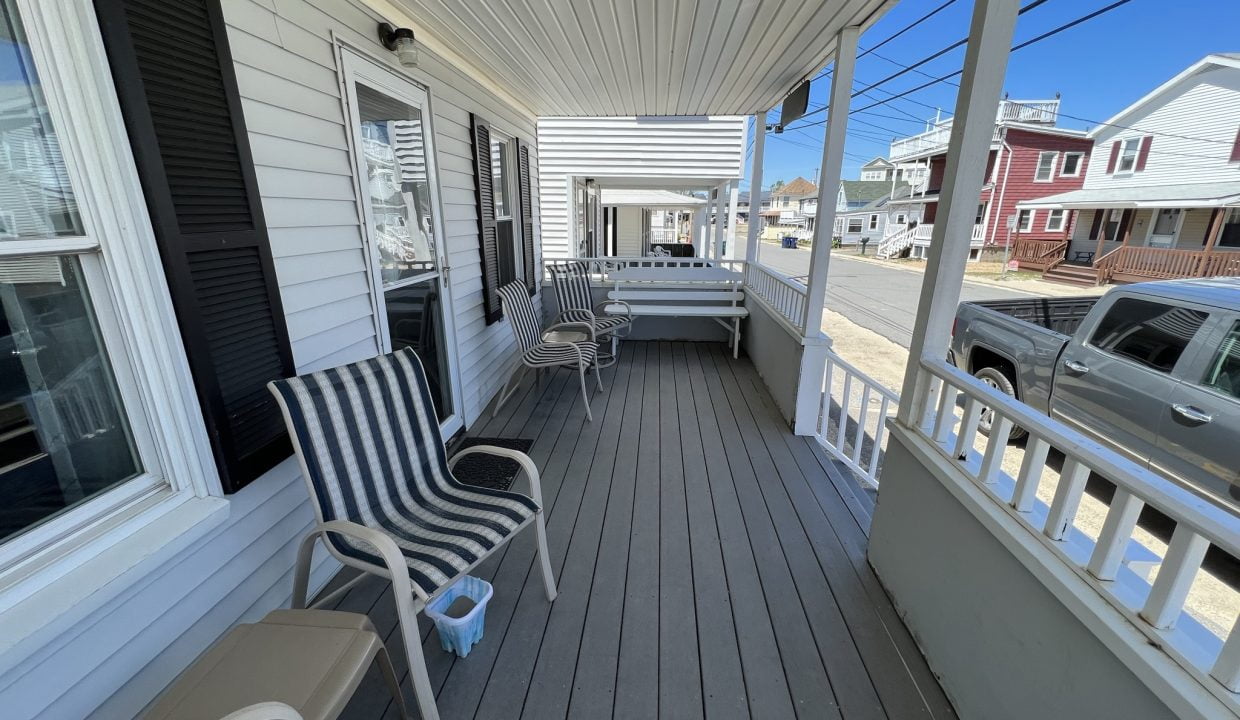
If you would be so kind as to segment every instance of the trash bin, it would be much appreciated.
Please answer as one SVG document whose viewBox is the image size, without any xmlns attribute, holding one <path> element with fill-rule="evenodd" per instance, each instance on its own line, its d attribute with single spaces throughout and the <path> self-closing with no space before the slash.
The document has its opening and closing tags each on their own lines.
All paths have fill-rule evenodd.
<svg viewBox="0 0 1240 720">
<path fill-rule="evenodd" d="M 442 648 L 446 651 L 454 652 L 460 657 L 466 657 L 474 644 L 481 640 L 484 632 L 486 606 L 493 593 L 492 585 L 486 581 L 472 576 L 465 576 L 428 605 L 425 610 L 426 615 L 433 621 L 440 638 Z M 455 601 L 462 598 L 466 598 L 474 604 L 468 611 L 458 617 L 448 613 Z"/>
<path fill-rule="evenodd" d="M 796 249 L 797 245 L 797 237 L 788 235 L 782 237 L 782 247 L 786 249 Z"/>
</svg>

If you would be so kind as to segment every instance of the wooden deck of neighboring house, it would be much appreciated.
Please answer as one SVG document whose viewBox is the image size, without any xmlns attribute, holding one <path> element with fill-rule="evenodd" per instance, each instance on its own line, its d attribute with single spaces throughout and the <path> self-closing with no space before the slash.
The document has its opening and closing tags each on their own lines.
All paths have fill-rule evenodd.
<svg viewBox="0 0 1240 720">
<path fill-rule="evenodd" d="M 477 573 L 495 584 L 484 637 L 465 660 L 446 653 L 423 617 L 424 649 L 444 719 L 481 718 L 949 718 L 954 711 L 866 561 L 867 533 L 873 500 L 836 468 L 813 440 L 791 434 L 749 360 L 733 361 L 722 343 L 626 342 L 620 362 L 604 372 L 605 391 L 593 396 L 594 423 L 585 422 L 576 379 L 565 372 L 535 388 L 531 380 L 496 416 L 478 423 L 470 435 L 530 438 L 542 475 L 550 548 L 561 594 L 548 605 L 533 560 L 533 534 L 526 533 Z M 386 640 L 401 673 L 405 665 L 390 594 L 381 580 L 367 580 L 338 600 L 338 609 L 369 613 Z M 373 669 L 343 716 L 349 720 L 396 717 L 386 689 Z"/>
</svg>

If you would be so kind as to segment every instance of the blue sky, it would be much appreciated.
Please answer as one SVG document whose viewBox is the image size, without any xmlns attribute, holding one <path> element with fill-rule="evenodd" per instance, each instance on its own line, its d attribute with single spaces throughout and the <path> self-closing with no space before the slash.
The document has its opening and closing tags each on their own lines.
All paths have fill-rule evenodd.
<svg viewBox="0 0 1240 720">
<path fill-rule="evenodd" d="M 1062 93 L 1061 112 L 1101 122 L 1204 56 L 1214 52 L 1240 52 L 1240 0 L 1132 0 L 1110 12 L 1012 54 L 1004 89 L 1014 99 L 1048 99 Z M 843 178 L 857 178 L 859 166 L 876 155 L 886 155 L 890 138 L 924 131 L 924 121 L 934 117 L 936 105 L 950 115 L 957 88 L 942 82 L 908 97 L 918 102 L 899 100 L 873 109 L 870 113 L 851 116 L 872 126 L 850 121 Z M 857 62 L 857 90 L 901 69 L 886 58 L 909 65 L 967 35 L 973 1 L 959 0 L 924 23 Z M 780 138 L 767 134 L 763 184 L 767 187 L 776 180 L 788 181 L 800 174 L 812 180 L 820 162 L 822 125 L 786 132 Z M 1050 0 L 1018 19 L 1016 44 L 1110 4 L 1112 0 Z M 860 48 L 870 48 L 941 4 L 945 0 L 903 0 L 861 37 Z M 960 68 L 965 51 L 963 46 L 918 69 L 936 78 Z M 871 92 L 878 99 L 919 85 L 930 79 L 913 71 Z M 829 91 L 829 77 L 812 83 L 810 109 L 824 105 Z M 1090 123 L 1061 116 L 1060 126 L 1087 129 Z M 854 109 L 873 101 L 865 95 L 852 100 Z"/>
</svg>

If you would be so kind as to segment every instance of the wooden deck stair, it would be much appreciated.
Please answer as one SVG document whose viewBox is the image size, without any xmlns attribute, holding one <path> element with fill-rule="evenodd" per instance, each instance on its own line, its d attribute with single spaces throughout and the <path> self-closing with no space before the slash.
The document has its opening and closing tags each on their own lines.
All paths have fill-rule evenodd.
<svg viewBox="0 0 1240 720">
<path fill-rule="evenodd" d="M 1096 271 L 1092 266 L 1074 265 L 1061 263 L 1043 272 L 1043 279 L 1048 281 L 1076 286 L 1091 287 L 1097 285 L 1097 276 Z"/>
</svg>

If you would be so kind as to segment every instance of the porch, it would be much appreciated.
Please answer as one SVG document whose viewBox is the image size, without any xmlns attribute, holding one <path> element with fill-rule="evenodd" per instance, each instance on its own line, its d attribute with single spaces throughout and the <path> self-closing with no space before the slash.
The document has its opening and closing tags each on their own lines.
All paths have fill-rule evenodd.
<svg viewBox="0 0 1240 720">
<path fill-rule="evenodd" d="M 604 372 L 605 390 L 591 398 L 595 421 L 587 424 L 576 385 L 566 373 L 536 387 L 532 382 L 470 435 L 528 438 L 541 473 L 549 543 L 561 595 L 547 604 L 537 572 L 532 572 L 533 536 L 521 538 L 477 572 L 495 585 L 484 638 L 465 660 L 443 652 L 424 617 L 420 630 L 442 717 L 564 717 L 947 718 L 955 713 L 865 558 L 874 499 L 831 461 L 815 438 L 792 435 L 754 366 L 717 343 L 628 342 L 618 364 Z M 388 583 L 367 580 L 338 600 L 338 609 L 370 614 L 403 673 L 404 657 Z M 380 676 L 372 672 L 342 717 L 349 719 L 395 717 Z"/>
</svg>

